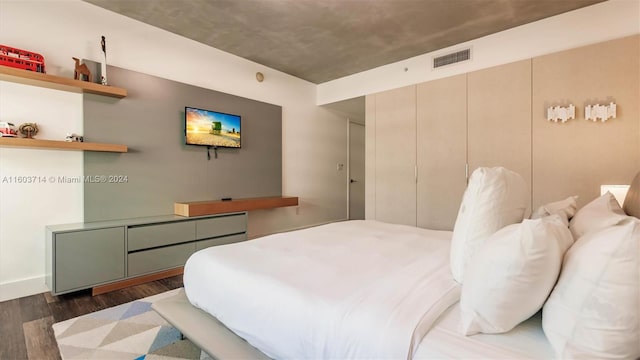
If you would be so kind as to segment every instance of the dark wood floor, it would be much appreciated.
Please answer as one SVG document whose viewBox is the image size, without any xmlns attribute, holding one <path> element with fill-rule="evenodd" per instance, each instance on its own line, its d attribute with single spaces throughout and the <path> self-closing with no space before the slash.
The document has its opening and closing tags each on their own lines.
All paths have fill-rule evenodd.
<svg viewBox="0 0 640 360">
<path fill-rule="evenodd" d="M 52 324 L 89 313 L 174 289 L 182 286 L 182 275 L 180 275 L 92 297 L 90 291 L 84 291 L 58 296 L 52 296 L 49 292 L 22 298 L 0 302 L 0 359 L 14 360 L 23 359 L 60 359 L 59 352 L 52 328 Z"/>
</svg>

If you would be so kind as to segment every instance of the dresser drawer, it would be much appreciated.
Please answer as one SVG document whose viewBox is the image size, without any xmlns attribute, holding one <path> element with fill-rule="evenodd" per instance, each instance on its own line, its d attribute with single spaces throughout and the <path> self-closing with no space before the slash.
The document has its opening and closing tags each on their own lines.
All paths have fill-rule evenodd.
<svg viewBox="0 0 640 360">
<path fill-rule="evenodd" d="M 233 243 L 244 241 L 246 240 L 246 234 L 238 234 L 234 235 L 215 238 L 211 239 L 201 240 L 196 242 L 196 251 L 198 251 L 209 247 L 228 244 Z"/>
<path fill-rule="evenodd" d="M 128 254 L 128 277 L 135 276 L 172 268 L 183 266 L 188 258 L 195 250 L 195 243 L 190 243 L 182 244 L 160 248 L 149 250 L 140 251 Z"/>
<path fill-rule="evenodd" d="M 196 239 L 202 239 L 246 232 L 246 214 L 240 214 L 236 215 L 223 216 L 212 218 L 196 220 Z"/>
<path fill-rule="evenodd" d="M 195 221 L 185 221 L 179 222 L 130 227 L 128 230 L 128 251 L 132 251 L 162 246 L 186 242 L 195 240 Z"/>
</svg>

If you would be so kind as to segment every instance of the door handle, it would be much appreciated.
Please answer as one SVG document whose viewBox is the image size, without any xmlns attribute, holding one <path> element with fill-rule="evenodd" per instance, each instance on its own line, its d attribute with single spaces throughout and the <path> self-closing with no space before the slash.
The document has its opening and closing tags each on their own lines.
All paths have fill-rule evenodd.
<svg viewBox="0 0 640 360">
<path fill-rule="evenodd" d="M 357 180 L 351 179 L 350 178 L 350 183 L 354 183 L 358 181 Z"/>
</svg>

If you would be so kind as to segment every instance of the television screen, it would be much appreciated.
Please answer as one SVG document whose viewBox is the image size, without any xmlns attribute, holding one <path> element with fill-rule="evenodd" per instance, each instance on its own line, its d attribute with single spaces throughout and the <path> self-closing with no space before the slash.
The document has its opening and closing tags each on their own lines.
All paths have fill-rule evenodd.
<svg viewBox="0 0 640 360">
<path fill-rule="evenodd" d="M 241 148 L 241 116 L 190 107 L 185 107 L 185 132 L 187 145 L 199 145 L 223 147 L 237 148 Z"/>
</svg>

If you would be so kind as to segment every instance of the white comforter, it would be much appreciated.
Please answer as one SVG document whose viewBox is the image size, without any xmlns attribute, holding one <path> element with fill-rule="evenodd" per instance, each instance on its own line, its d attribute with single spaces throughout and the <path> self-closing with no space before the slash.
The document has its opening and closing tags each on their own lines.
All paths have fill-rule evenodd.
<svg viewBox="0 0 640 360">
<path fill-rule="evenodd" d="M 459 299 L 459 287 L 452 277 L 448 263 L 451 232 L 435 231 L 371 221 L 348 221 L 270 236 L 242 243 L 209 248 L 195 253 L 186 263 L 184 273 L 184 288 L 191 303 L 214 316 L 237 334 L 270 357 L 281 359 L 411 358 L 415 350 L 438 316 Z"/>
</svg>

